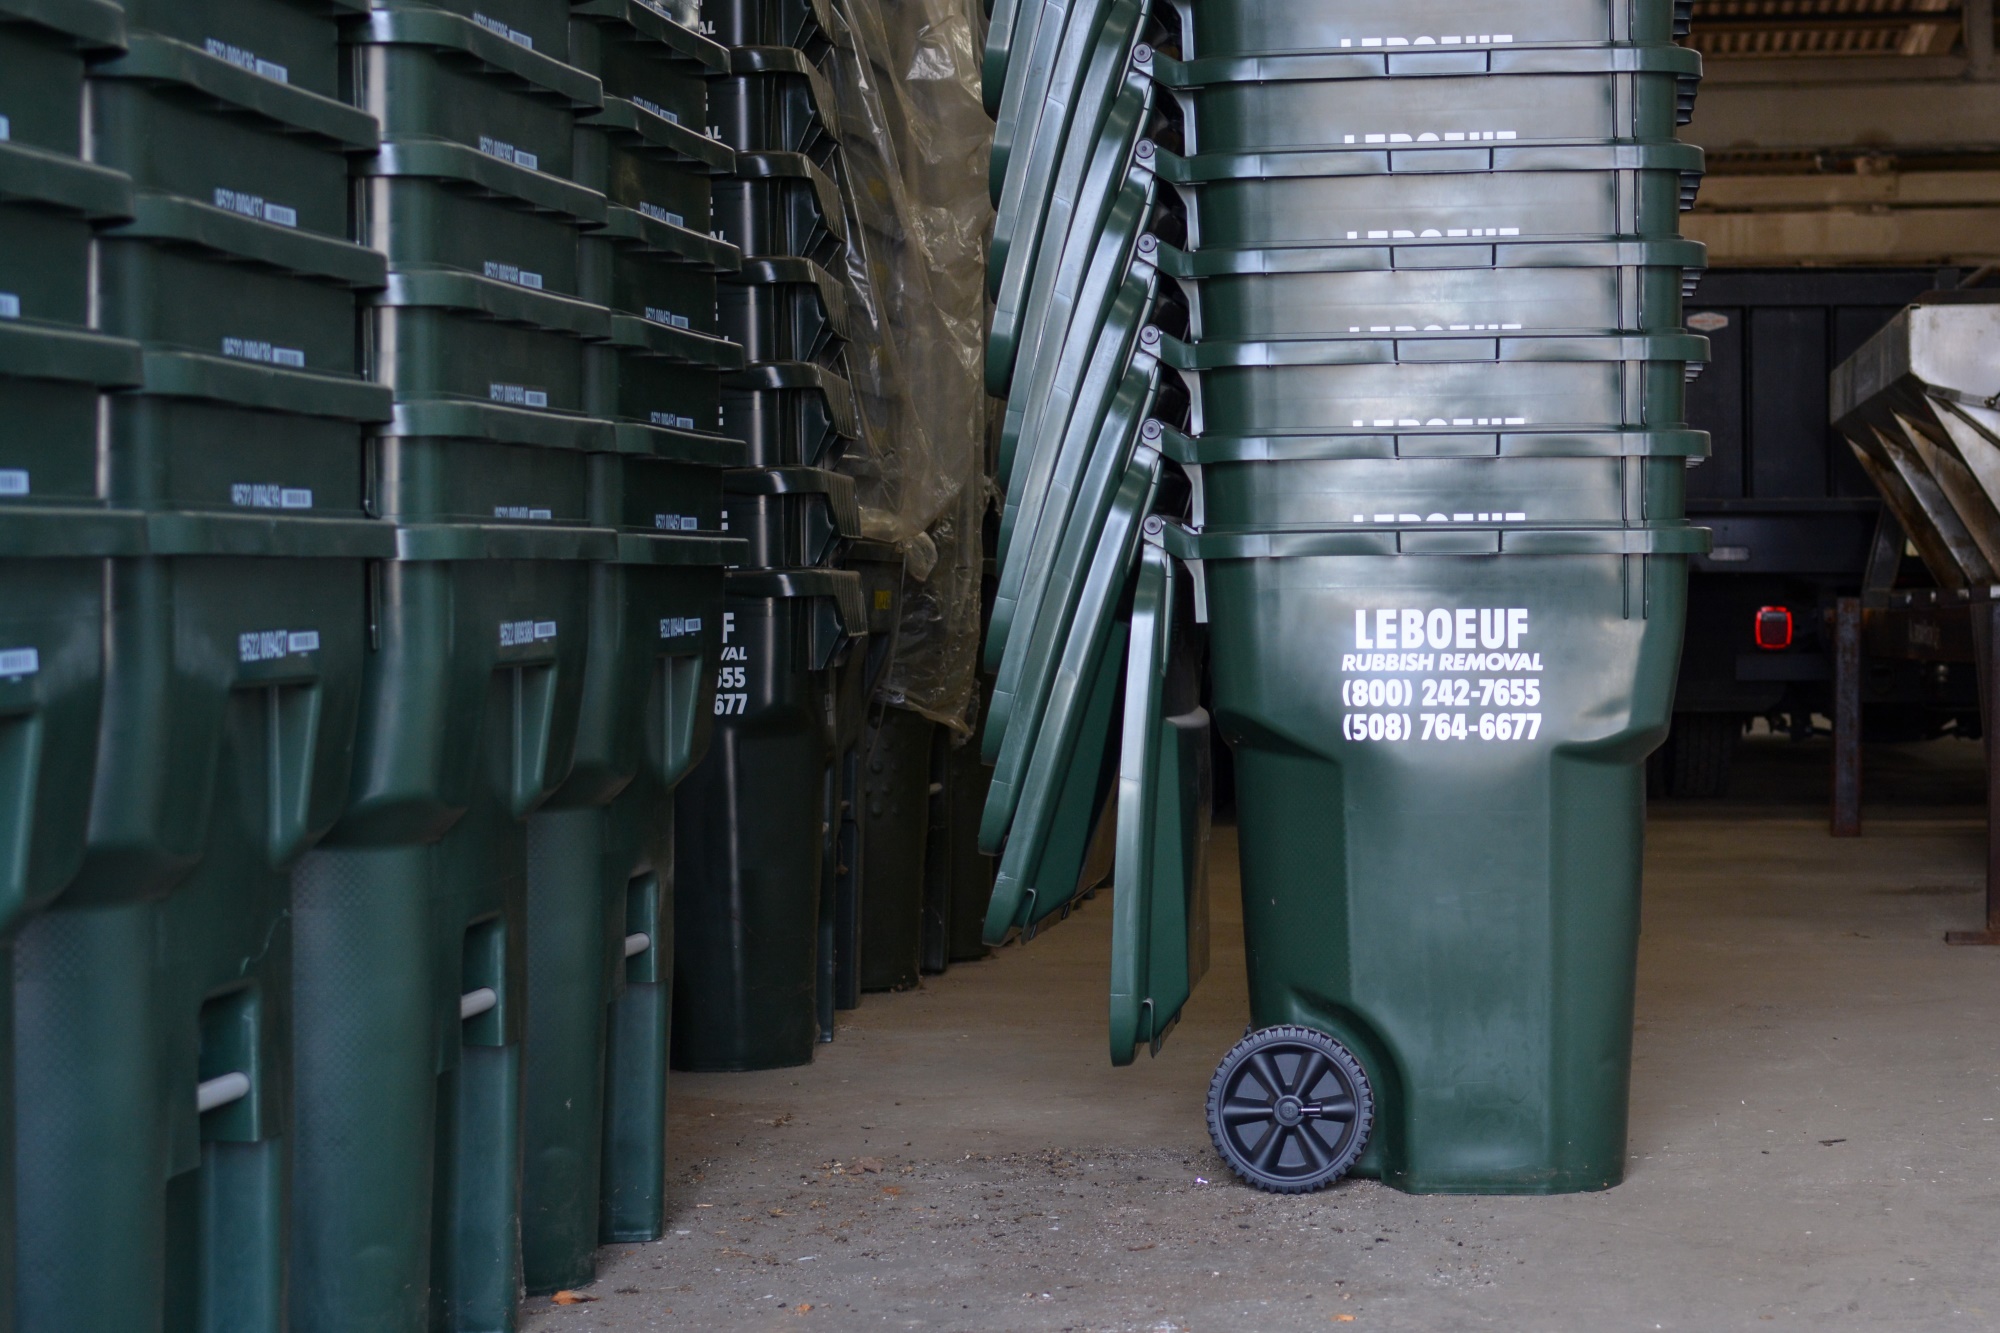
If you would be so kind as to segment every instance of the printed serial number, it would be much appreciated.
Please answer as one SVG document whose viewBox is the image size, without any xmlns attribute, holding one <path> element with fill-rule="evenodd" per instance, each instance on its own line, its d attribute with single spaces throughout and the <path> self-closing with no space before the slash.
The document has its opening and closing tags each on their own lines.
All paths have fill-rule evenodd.
<svg viewBox="0 0 2000 1333">
<path fill-rule="evenodd" d="M 1463 740 L 1498 741 L 1535 740 L 1539 733 L 1542 719 L 1541 713 L 1482 713 L 1474 724 L 1463 714 L 1427 713 L 1421 715 L 1423 726 L 1421 740 Z"/>
<path fill-rule="evenodd" d="M 1487 707 L 1502 706 L 1539 707 L 1541 701 L 1540 682 L 1534 679 L 1489 679 L 1445 678 L 1426 679 L 1422 683 L 1422 707 Z"/>
</svg>

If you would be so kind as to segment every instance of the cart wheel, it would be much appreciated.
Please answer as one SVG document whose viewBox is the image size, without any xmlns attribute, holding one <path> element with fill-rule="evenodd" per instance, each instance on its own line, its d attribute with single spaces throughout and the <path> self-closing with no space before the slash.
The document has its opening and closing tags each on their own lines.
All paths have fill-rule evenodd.
<svg viewBox="0 0 2000 1333">
<path fill-rule="evenodd" d="M 1210 1084 L 1206 1116 L 1213 1142 L 1234 1171 L 1252 1186 L 1275 1193 L 1304 1194 L 1326 1187 L 1345 1175 L 1366 1147 L 1372 1126 L 1373 1094 L 1361 1065 L 1343 1045 L 1319 1031 L 1299 1026 L 1281 1026 L 1250 1033 L 1224 1056 Z"/>
</svg>

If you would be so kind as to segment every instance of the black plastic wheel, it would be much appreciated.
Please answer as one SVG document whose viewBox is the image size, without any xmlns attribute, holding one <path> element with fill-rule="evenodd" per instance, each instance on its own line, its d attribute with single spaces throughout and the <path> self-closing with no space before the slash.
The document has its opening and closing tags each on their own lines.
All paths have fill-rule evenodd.
<svg viewBox="0 0 2000 1333">
<path fill-rule="evenodd" d="M 1250 1033 L 1225 1055 L 1212 1079 L 1207 1100 L 1207 1119 L 1214 1144 L 1233 1170 L 1250 1185 L 1274 1193 L 1301 1194 L 1320 1190 L 1343 1177 L 1368 1145 L 1373 1115 L 1372 1089 L 1359 1062 L 1343 1044 L 1316 1030 L 1298 1026 L 1279 1026 Z"/>
</svg>

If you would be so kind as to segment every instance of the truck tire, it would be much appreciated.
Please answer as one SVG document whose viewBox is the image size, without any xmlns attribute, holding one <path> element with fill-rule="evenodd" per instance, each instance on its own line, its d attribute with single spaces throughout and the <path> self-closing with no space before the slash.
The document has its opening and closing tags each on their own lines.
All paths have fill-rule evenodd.
<svg viewBox="0 0 2000 1333">
<path fill-rule="evenodd" d="M 1663 752 L 1661 768 L 1667 795 L 1697 799 L 1714 799 L 1724 795 L 1743 724 L 1738 715 L 1710 713 L 1676 713 L 1672 730 Z"/>
</svg>

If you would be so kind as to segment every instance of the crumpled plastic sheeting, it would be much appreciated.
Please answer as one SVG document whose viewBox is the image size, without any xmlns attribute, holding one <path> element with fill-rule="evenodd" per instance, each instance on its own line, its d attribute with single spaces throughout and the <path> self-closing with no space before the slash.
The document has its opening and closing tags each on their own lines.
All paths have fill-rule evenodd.
<svg viewBox="0 0 2000 1333">
<path fill-rule="evenodd" d="M 983 386 L 985 252 L 992 216 L 985 175 L 992 128 L 980 102 L 979 60 L 985 38 L 983 0 L 834 0 L 839 31 L 829 66 L 842 129 L 840 158 L 850 217 L 845 264 L 855 325 L 846 361 L 866 439 L 841 465 L 856 481 L 866 536 L 903 546 L 907 559 L 903 621 L 878 691 L 882 700 L 969 732 L 980 621 L 981 531 L 990 488 L 986 475 L 987 398 Z"/>
</svg>

